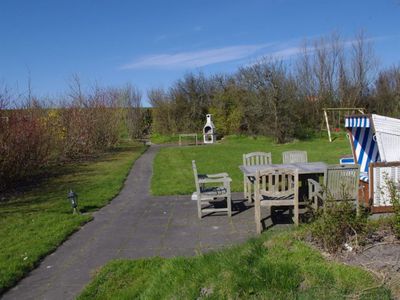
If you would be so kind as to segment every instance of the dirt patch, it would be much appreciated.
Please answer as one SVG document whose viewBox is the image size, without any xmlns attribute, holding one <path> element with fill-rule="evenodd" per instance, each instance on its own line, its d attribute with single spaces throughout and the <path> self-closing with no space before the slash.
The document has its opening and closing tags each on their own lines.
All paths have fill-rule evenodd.
<svg viewBox="0 0 400 300">
<path fill-rule="evenodd" d="M 353 251 L 349 251 L 343 252 L 337 257 L 340 261 L 349 265 L 359 266 L 375 274 L 381 281 L 382 285 L 388 286 L 392 291 L 395 299 L 400 299 L 400 242 L 393 237 L 393 241 L 385 241 L 372 244 L 369 245 L 357 252 Z"/>
<path fill-rule="evenodd" d="M 380 279 L 380 285 L 384 285 L 390 288 L 393 294 L 394 299 L 400 299 L 400 242 L 394 235 L 392 231 L 388 230 L 379 230 L 370 234 L 365 240 L 366 244 L 362 247 L 358 246 L 358 242 L 352 245 L 351 242 L 343 247 L 342 251 L 335 254 L 330 254 L 324 250 L 310 239 L 308 241 L 313 247 L 318 249 L 325 258 L 341 262 L 346 264 L 363 268 L 376 275 L 376 277 Z M 353 243 L 358 241 L 352 240 Z"/>
<path fill-rule="evenodd" d="M 391 230 L 380 229 L 370 234 L 365 241 L 366 243 L 363 247 L 359 246 L 356 239 L 354 239 L 344 246 L 342 251 L 332 254 L 329 253 L 323 250 L 320 245 L 315 243 L 309 235 L 306 240 L 312 247 L 318 249 L 326 259 L 337 261 L 350 265 L 360 267 L 374 274 L 375 276 L 381 280 L 379 286 L 386 286 L 391 289 L 394 299 L 400 300 L 400 240 L 396 238 Z"/>
</svg>

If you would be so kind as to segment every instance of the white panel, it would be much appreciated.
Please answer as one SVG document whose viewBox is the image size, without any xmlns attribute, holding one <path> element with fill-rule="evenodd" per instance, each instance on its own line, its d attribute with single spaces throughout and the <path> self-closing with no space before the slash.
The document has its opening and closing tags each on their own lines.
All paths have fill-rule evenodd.
<svg viewBox="0 0 400 300">
<path fill-rule="evenodd" d="M 373 114 L 372 117 L 373 122 L 376 132 L 381 132 L 390 134 L 400 136 L 400 119 L 392 118 L 387 117 Z"/>
<path fill-rule="evenodd" d="M 394 181 L 399 189 L 400 177 L 400 166 L 395 167 L 379 167 L 373 168 L 373 175 L 374 179 L 373 186 L 374 184 L 373 206 L 391 206 L 391 202 L 389 192 L 387 185 L 388 180 Z"/>
<path fill-rule="evenodd" d="M 382 144 L 382 150 L 380 154 L 381 154 L 381 159 L 387 162 L 400 161 L 400 136 L 390 134 L 381 132 L 383 133 L 378 134 L 380 135 L 380 140 Z"/>
<path fill-rule="evenodd" d="M 400 161 L 400 119 L 391 118 L 373 114 L 372 118 L 374 125 L 376 136 L 376 140 L 378 145 L 381 161 L 385 162 Z"/>
</svg>

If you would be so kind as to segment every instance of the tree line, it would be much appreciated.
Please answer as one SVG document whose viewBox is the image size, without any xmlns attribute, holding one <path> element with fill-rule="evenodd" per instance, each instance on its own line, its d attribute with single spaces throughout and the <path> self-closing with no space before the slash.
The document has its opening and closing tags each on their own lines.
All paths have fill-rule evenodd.
<svg viewBox="0 0 400 300">
<path fill-rule="evenodd" d="M 188 73 L 167 89 L 154 88 L 147 92 L 152 108 L 152 131 L 162 134 L 174 134 L 184 132 L 200 132 L 205 121 L 205 114 L 212 113 L 218 132 L 223 135 L 230 134 L 264 135 L 273 136 L 278 143 L 283 143 L 296 138 L 306 138 L 322 128 L 322 107 L 363 107 L 369 112 L 399 117 L 400 113 L 400 68 L 396 66 L 380 69 L 377 58 L 374 53 L 371 41 L 361 32 L 351 41 L 346 41 L 336 33 L 310 42 L 306 41 L 298 48 L 298 54 L 291 58 L 284 60 L 278 57 L 265 57 L 253 63 L 240 67 L 234 74 L 222 74 L 207 76 L 201 73 Z"/>
</svg>

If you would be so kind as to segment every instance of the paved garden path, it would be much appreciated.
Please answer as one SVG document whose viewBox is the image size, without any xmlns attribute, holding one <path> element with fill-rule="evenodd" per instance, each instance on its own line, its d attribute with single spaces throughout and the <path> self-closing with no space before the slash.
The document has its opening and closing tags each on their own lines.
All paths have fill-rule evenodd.
<svg viewBox="0 0 400 300">
<path fill-rule="evenodd" d="M 111 259 L 122 258 L 133 259 L 154 256 L 168 257 L 182 255 L 193 255 L 232 244 L 239 243 L 255 234 L 254 217 L 252 209 L 247 209 L 241 201 L 236 201 L 235 206 L 244 210 L 230 218 L 225 215 L 217 216 L 210 216 L 198 221 L 195 201 L 190 200 L 189 196 L 154 197 L 149 194 L 153 159 L 159 148 L 158 146 L 152 146 L 136 161 L 119 195 L 108 205 L 94 213 L 94 220 L 86 224 L 66 241 L 53 253 L 45 258 L 39 266 L 13 288 L 3 295 L 3 299 L 73 299 L 79 294 L 97 270 Z M 240 199 L 243 194 L 234 194 L 234 199 Z"/>
</svg>

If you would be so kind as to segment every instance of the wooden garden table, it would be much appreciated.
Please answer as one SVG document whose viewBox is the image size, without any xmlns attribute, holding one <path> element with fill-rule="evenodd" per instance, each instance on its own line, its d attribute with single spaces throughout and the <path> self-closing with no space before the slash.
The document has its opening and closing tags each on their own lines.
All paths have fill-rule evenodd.
<svg viewBox="0 0 400 300">
<path fill-rule="evenodd" d="M 243 165 L 239 166 L 240 170 L 248 177 L 255 177 L 257 171 L 260 170 L 283 169 L 297 169 L 299 175 L 308 175 L 321 174 L 325 173 L 327 168 L 327 164 L 320 162 L 310 162 L 306 163 L 302 163 L 280 164 L 258 165 L 253 165 L 245 166 Z"/>
</svg>

